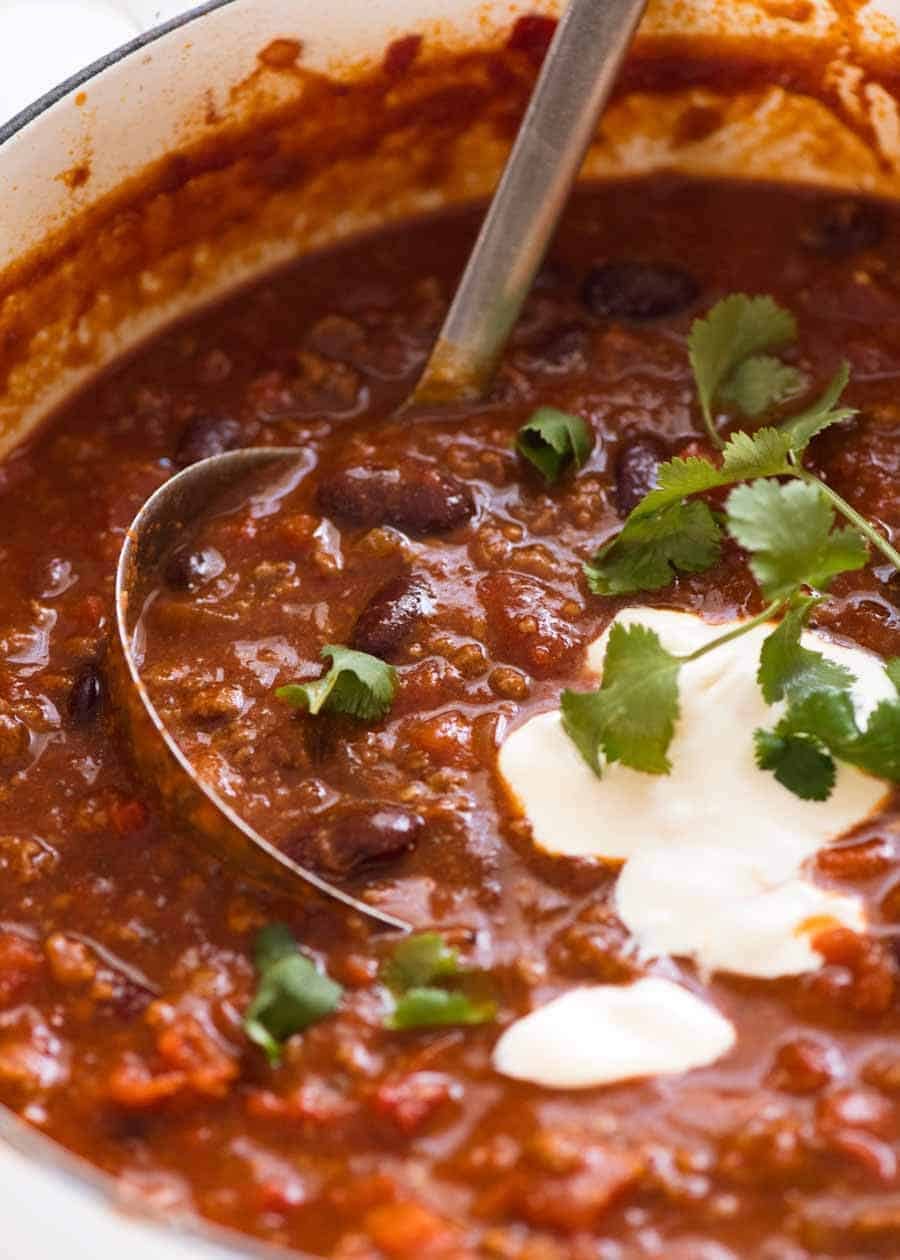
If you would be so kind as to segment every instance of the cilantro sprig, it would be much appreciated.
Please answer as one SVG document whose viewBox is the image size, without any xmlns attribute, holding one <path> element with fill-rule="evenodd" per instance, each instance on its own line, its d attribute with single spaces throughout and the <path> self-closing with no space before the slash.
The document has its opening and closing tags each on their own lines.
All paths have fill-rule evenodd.
<svg viewBox="0 0 900 1260">
<path fill-rule="evenodd" d="M 454 1026 L 476 1025 L 490 1021 L 496 1016 L 496 1003 L 488 1000 L 475 1000 L 460 989 L 446 986 L 467 974 L 460 962 L 458 952 L 448 945 L 440 933 L 427 932 L 407 937 L 397 945 L 392 956 L 382 967 L 381 978 L 393 994 L 394 1004 L 385 1021 L 385 1027 L 395 1031 Z"/>
<path fill-rule="evenodd" d="M 804 799 L 826 800 L 836 780 L 835 760 L 843 760 L 873 774 L 895 782 L 900 779 L 900 659 L 888 660 L 885 671 L 897 694 L 877 705 L 864 728 L 860 728 L 851 694 L 855 679 L 850 671 L 801 645 L 801 634 L 818 600 L 810 597 L 795 597 L 783 620 L 763 644 L 760 661 L 759 680 L 766 702 L 786 701 L 785 712 L 773 730 L 759 729 L 754 734 L 757 765 L 773 772 L 778 781 Z"/>
<path fill-rule="evenodd" d="M 316 967 L 312 960 L 302 953 L 289 929 L 282 924 L 271 924 L 259 932 L 255 944 L 255 963 L 259 978 L 256 993 L 245 1015 L 244 1028 L 249 1039 L 263 1049 L 273 1066 L 280 1062 L 283 1045 L 289 1037 L 333 1013 L 340 1003 L 343 993 L 342 987 Z"/>
<path fill-rule="evenodd" d="M 679 679 L 682 667 L 740 637 L 776 615 L 781 603 L 768 605 L 762 613 L 683 657 L 668 652 L 654 630 L 636 623 L 627 628 L 616 623 L 610 632 L 600 687 L 591 693 L 564 691 L 560 700 L 563 726 L 594 773 L 601 778 L 606 764 L 617 762 L 644 773 L 667 774 L 672 768 L 667 754 L 680 716 Z"/>
<path fill-rule="evenodd" d="M 752 365 L 758 398 L 768 395 L 767 409 L 784 400 L 782 364 L 770 354 L 759 354 L 788 344 L 797 334 L 793 317 L 770 298 L 735 294 L 715 305 L 704 320 L 694 321 L 689 347 L 705 428 L 719 454 L 716 460 L 699 457 L 675 458 L 659 467 L 657 485 L 632 511 L 619 534 L 600 548 L 584 570 L 593 593 L 619 595 L 663 588 L 680 573 L 704 572 L 719 560 L 723 530 L 706 502 L 692 497 L 758 478 L 787 477 L 814 484 L 834 508 L 899 570 L 900 554 L 878 530 L 820 478 L 803 466 L 803 458 L 811 440 L 829 427 L 854 417 L 856 410 L 840 403 L 849 379 L 849 366 L 844 362 L 821 394 L 795 415 L 751 433 L 738 430 L 725 441 L 716 427 L 713 406 L 734 397 L 736 374 Z M 766 389 L 761 382 L 767 371 L 772 376 Z"/>
<path fill-rule="evenodd" d="M 516 444 L 518 452 L 539 471 L 548 483 L 557 481 L 570 466 L 581 468 L 589 457 L 593 444 L 593 436 L 582 418 L 545 406 L 537 409 L 526 423 L 519 429 Z"/>
<path fill-rule="evenodd" d="M 665 774 L 671 769 L 668 753 L 680 713 L 678 686 L 681 668 L 783 614 L 782 620 L 762 643 L 758 680 L 766 703 L 786 702 L 785 712 L 773 730 L 758 730 L 754 737 L 757 763 L 803 799 L 827 800 L 836 779 L 835 760 L 843 760 L 879 777 L 900 783 L 900 659 L 885 666 L 897 696 L 878 705 L 863 730 L 857 721 L 851 693 L 855 678 L 849 671 L 801 644 L 801 635 L 811 613 L 836 575 L 863 567 L 869 555 L 863 538 L 853 528 L 838 528 L 835 511 L 816 485 L 764 479 L 735 487 L 726 503 L 726 528 L 748 553 L 750 566 L 768 603 L 761 613 L 686 655 L 676 656 L 665 649 L 656 633 L 641 624 L 612 626 L 599 688 L 590 693 L 564 691 L 561 702 L 563 725 L 591 769 L 600 776 L 606 764 L 617 762 L 646 773 Z"/>
<path fill-rule="evenodd" d="M 394 667 L 374 656 L 339 645 L 326 645 L 321 652 L 322 657 L 332 661 L 331 667 L 322 678 L 311 683 L 286 685 L 276 691 L 276 696 L 294 707 L 315 716 L 323 712 L 345 713 L 364 721 L 377 721 L 384 717 L 390 709 L 396 693 L 397 675 Z"/>
<path fill-rule="evenodd" d="M 668 751 L 679 717 L 678 680 L 681 667 L 771 619 L 784 617 L 762 646 L 759 680 L 766 703 L 785 702 L 784 712 L 773 729 L 755 732 L 757 763 L 805 800 L 826 800 L 835 782 L 837 759 L 894 782 L 900 781 L 900 695 L 881 703 L 861 730 L 851 701 L 852 675 L 801 644 L 802 630 L 835 576 L 864 567 L 874 546 L 900 571 L 900 552 L 867 520 L 802 463 L 808 445 L 816 435 L 856 413 L 840 402 L 850 374 L 844 363 L 820 395 L 793 416 L 750 433 L 737 430 L 724 441 L 716 425 L 716 407 L 727 404 L 754 418 L 796 396 L 804 384 L 799 374 L 772 354 L 796 340 L 796 320 L 770 298 L 737 295 L 724 299 L 691 329 L 689 348 L 704 425 L 719 454 L 714 458 L 675 458 L 659 467 L 656 487 L 633 509 L 618 535 L 601 547 L 584 569 L 590 589 L 596 594 L 619 595 L 662 589 L 682 573 L 703 572 L 717 562 L 726 533 L 743 548 L 767 605 L 761 613 L 686 657 L 669 654 L 653 631 L 639 625 L 612 627 L 600 687 L 592 693 L 564 692 L 562 702 L 563 725 L 594 772 L 602 775 L 604 765 L 615 761 L 648 773 L 668 773 Z M 730 488 L 724 515 L 696 496 Z M 900 661 L 885 666 L 897 692 Z M 839 528 L 837 515 L 850 524 Z"/>
</svg>

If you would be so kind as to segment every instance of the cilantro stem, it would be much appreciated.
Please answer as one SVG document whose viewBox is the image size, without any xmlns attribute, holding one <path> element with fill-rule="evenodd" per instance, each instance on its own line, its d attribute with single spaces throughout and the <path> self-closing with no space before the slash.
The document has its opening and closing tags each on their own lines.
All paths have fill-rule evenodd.
<svg viewBox="0 0 900 1260">
<path fill-rule="evenodd" d="M 714 639 L 687 655 L 678 658 L 682 664 L 692 662 L 738 638 L 771 619 L 789 603 L 788 598 L 781 598 L 774 601 L 753 618 L 743 622 L 734 629 Z"/>
<path fill-rule="evenodd" d="M 900 554 L 884 536 L 876 530 L 874 526 L 816 474 L 795 463 L 792 470 L 794 474 L 809 483 L 817 486 L 838 512 L 854 525 L 874 547 L 882 553 L 899 572 L 900 570 Z"/>
<path fill-rule="evenodd" d="M 707 404 L 701 403 L 701 410 L 704 426 L 710 439 L 716 448 L 720 450 L 724 449 L 726 444 L 716 428 L 711 409 Z"/>
</svg>

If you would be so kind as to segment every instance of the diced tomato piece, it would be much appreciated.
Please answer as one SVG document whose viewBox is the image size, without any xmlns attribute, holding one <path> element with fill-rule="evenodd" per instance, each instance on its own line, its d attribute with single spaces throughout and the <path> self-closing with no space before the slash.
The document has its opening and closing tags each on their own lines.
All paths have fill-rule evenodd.
<svg viewBox="0 0 900 1260">
<path fill-rule="evenodd" d="M 460 1092 L 458 1085 L 450 1078 L 440 1073 L 418 1072 L 409 1075 L 384 1081 L 373 1096 L 372 1105 L 375 1113 L 388 1120 L 403 1134 L 410 1135 L 422 1127 L 443 1105 Z"/>
<path fill-rule="evenodd" d="M 370 1211 L 365 1218 L 365 1228 L 372 1239 L 389 1257 L 404 1260 L 422 1253 L 426 1255 L 446 1246 L 453 1240 L 453 1232 L 445 1221 L 422 1205 L 415 1202 L 408 1201 L 392 1204 L 385 1204 Z"/>
</svg>

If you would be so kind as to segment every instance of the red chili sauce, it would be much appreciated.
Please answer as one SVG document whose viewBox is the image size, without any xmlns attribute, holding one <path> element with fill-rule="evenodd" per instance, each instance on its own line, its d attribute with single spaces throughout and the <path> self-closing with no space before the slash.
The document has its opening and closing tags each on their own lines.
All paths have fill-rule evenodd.
<svg viewBox="0 0 900 1260">
<path fill-rule="evenodd" d="M 36 1126 L 131 1186 L 263 1239 L 344 1260 L 639 1260 L 775 1260 L 900 1254 L 900 1024 L 898 819 L 890 811 L 822 854 L 813 877 L 865 899 L 869 934 L 831 933 L 819 972 L 774 982 L 698 976 L 687 961 L 664 964 L 735 1022 L 737 1048 L 710 1069 L 583 1092 L 552 1091 L 504 1079 L 491 1068 L 491 1048 L 510 1021 L 580 983 L 626 982 L 659 966 L 641 962 L 610 906 L 614 868 L 540 855 L 501 791 L 495 762 L 505 733 L 585 679 L 584 651 L 625 603 L 588 594 L 581 566 L 652 484 L 661 459 L 704 448 L 685 342 L 691 320 L 730 291 L 771 294 L 798 316 L 799 341 L 787 355 L 820 390 L 844 357 L 854 371 L 847 396 L 859 415 L 813 443 L 809 464 L 890 534 L 899 530 L 900 217 L 892 208 L 796 190 L 657 178 L 579 193 L 536 282 L 487 402 L 443 412 L 394 416 L 421 369 L 478 226 L 479 211 L 413 223 L 301 262 L 161 337 L 76 398 L 0 469 L 0 1099 Z M 181 467 L 220 451 L 254 444 L 300 447 L 306 470 L 291 492 L 210 517 L 171 559 L 146 620 L 145 676 L 163 715 L 199 769 L 264 834 L 374 904 L 442 932 L 498 1003 L 497 1018 L 475 1028 L 389 1031 L 379 970 L 397 938 L 324 899 L 299 906 L 224 870 L 161 812 L 152 786 L 134 772 L 105 680 L 115 564 L 125 529 L 146 497 Z M 242 1018 L 254 992 L 253 937 L 271 922 L 287 923 L 302 948 L 346 988 L 339 1010 L 288 1042 L 275 1067 L 245 1035 Z M 400 685 L 391 713 L 378 723 L 297 714 L 274 695 L 280 685 L 319 677 L 326 643 L 353 644 L 396 665 Z M 900 652 L 900 586 L 884 561 L 838 580 L 817 621 L 828 632 L 887 656 Z M 595 437 L 588 465 L 550 487 L 514 450 L 517 429 L 544 403 L 583 417 Z M 742 556 L 732 546 L 716 568 L 642 600 L 723 620 L 762 607 Z"/>
</svg>

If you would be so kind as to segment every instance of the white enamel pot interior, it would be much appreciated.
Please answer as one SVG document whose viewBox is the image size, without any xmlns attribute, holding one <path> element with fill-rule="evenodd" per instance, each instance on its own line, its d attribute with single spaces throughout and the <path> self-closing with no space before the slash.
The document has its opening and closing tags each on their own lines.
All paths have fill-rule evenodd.
<svg viewBox="0 0 900 1260">
<path fill-rule="evenodd" d="M 456 48 L 497 41 L 523 12 L 556 13 L 556 0 L 215 0 L 97 63 L 0 129 L 0 328 L 30 298 L 27 279 L 16 289 L 21 260 L 166 154 L 235 127 L 254 111 L 264 112 L 299 90 L 295 81 L 277 72 L 254 81 L 252 93 L 240 88 L 259 67 L 257 53 L 278 38 L 302 41 L 302 67 L 349 78 L 366 62 L 376 66 L 390 40 L 411 32 Z M 900 0 L 883 0 L 848 18 L 824 0 L 805 6 L 768 5 L 756 0 L 659 0 L 651 4 L 638 44 L 715 36 L 751 49 L 764 71 L 751 86 L 729 95 L 699 80 L 656 92 L 651 78 L 614 101 L 585 169 L 589 175 L 637 174 L 661 168 L 724 176 L 795 179 L 900 196 L 900 118 L 896 101 L 878 80 L 877 65 L 898 56 L 898 29 L 882 13 L 900 10 Z M 0 391 L 0 457 L 4 456 L 55 403 L 116 355 L 160 325 L 271 265 L 380 221 L 488 194 L 502 163 L 504 148 L 480 133 L 475 122 L 440 188 L 398 176 L 383 197 L 365 199 L 366 167 L 345 180 L 346 205 L 323 224 L 314 220 L 315 189 L 260 220 L 258 239 L 194 241 L 190 259 L 177 259 L 179 283 L 165 285 L 167 260 L 144 276 L 111 278 L 103 323 L 56 312 L 29 337 Z M 165 1208 L 125 1203 L 113 1184 L 62 1153 L 11 1113 L 0 1109 L 1 1260 L 205 1260 L 279 1254 L 191 1222 L 172 1220 Z M 782 65 L 786 49 L 820 47 L 822 80 L 833 84 L 830 96 L 765 78 L 766 57 Z M 714 111 L 720 122 L 709 134 L 684 138 L 685 110 Z M 74 180 L 60 177 L 83 166 L 90 178 Z M 110 320 L 123 293 L 130 310 Z M 693 50 L 699 66 L 708 42 Z"/>
</svg>

